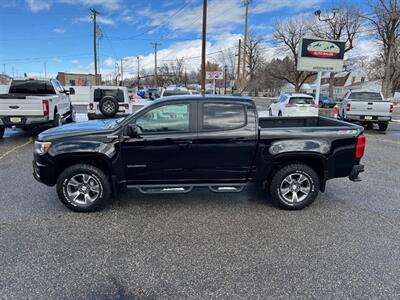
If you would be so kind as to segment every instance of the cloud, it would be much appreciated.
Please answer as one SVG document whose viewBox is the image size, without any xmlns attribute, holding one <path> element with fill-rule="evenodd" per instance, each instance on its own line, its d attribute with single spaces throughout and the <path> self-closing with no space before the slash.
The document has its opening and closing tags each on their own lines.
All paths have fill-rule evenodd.
<svg viewBox="0 0 400 300">
<path fill-rule="evenodd" d="M 103 16 L 97 15 L 97 19 L 96 17 L 97 23 L 105 25 L 113 25 L 115 24 L 114 20 L 111 19 L 107 17 Z M 76 18 L 75 17 L 74 22 L 92 22 L 92 20 L 91 16 L 83 16 L 85 17 Z"/>
<path fill-rule="evenodd" d="M 355 47 L 351 51 L 350 50 L 346 56 L 349 58 L 360 58 L 364 57 L 370 59 L 376 57 L 381 51 L 381 46 L 380 42 L 375 39 L 371 38 L 361 38 L 354 42 Z"/>
<path fill-rule="evenodd" d="M 38 12 L 45 10 L 49 10 L 51 8 L 52 2 L 51 0 L 25 0 L 25 3 L 29 10 L 35 13 Z"/>
<path fill-rule="evenodd" d="M 64 28 L 55 28 L 54 27 L 53 32 L 58 33 L 60 33 L 61 34 L 66 32 L 66 29 Z"/>
<path fill-rule="evenodd" d="M 250 8 L 250 13 L 258 14 L 267 13 L 283 9 L 290 9 L 294 11 L 300 11 L 305 9 L 314 8 L 324 0 L 300 0 L 302 1 L 296 0 L 259 0 L 254 2 L 254 3 Z"/>
<path fill-rule="evenodd" d="M 75 60 L 77 59 L 73 60 L 70 62 L 74 64 L 79 64 L 80 63 L 79 60 Z"/>
<path fill-rule="evenodd" d="M 55 63 L 58 63 L 63 62 L 61 61 L 63 60 L 58 57 L 54 57 L 50 59 L 52 60 L 51 61 Z"/>
<path fill-rule="evenodd" d="M 115 10 L 117 10 L 121 8 L 121 0 L 59 0 L 59 2 L 67 4 L 77 5 L 94 6 L 92 7 L 100 6 L 106 9 Z"/>
</svg>

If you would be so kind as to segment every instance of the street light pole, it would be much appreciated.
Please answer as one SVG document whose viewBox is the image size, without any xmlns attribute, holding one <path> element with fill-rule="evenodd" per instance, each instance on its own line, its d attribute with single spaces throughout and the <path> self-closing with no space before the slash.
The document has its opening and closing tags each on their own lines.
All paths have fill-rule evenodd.
<svg viewBox="0 0 400 300">
<path fill-rule="evenodd" d="M 137 58 L 137 76 L 138 80 L 137 78 L 138 90 L 140 86 L 140 59 L 138 55 Z"/>
<path fill-rule="evenodd" d="M 226 95 L 227 91 L 227 68 L 228 68 L 226 64 L 224 67 L 224 95 Z"/>
</svg>

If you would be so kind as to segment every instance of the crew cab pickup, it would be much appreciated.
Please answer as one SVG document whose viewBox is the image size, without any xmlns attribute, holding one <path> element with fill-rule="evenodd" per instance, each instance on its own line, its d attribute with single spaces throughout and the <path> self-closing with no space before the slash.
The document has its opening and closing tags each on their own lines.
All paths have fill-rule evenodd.
<svg viewBox="0 0 400 300">
<path fill-rule="evenodd" d="M 0 94 L 0 138 L 3 136 L 5 127 L 12 127 L 27 128 L 41 126 L 59 126 L 63 121 L 72 122 L 74 118 L 74 112 L 69 97 L 69 91 L 66 91 L 57 80 L 43 80 L 25 79 L 13 80 L 10 84 L 8 94 Z"/>
<path fill-rule="evenodd" d="M 394 108 L 393 103 L 384 100 L 384 98 L 382 94 L 378 92 L 360 91 L 349 91 L 339 103 L 338 112 L 338 117 L 346 121 L 353 122 L 357 122 L 367 126 L 372 129 L 374 123 L 378 124 L 379 130 L 385 132 L 391 119 Z"/>
<path fill-rule="evenodd" d="M 135 188 L 144 193 L 186 193 L 197 187 L 206 187 L 215 192 L 241 192 L 249 182 L 256 182 L 272 196 L 273 201 L 284 209 L 301 209 L 312 203 L 320 191 L 324 191 L 327 180 L 339 177 L 348 177 L 354 181 L 359 181 L 358 175 L 365 169 L 360 161 L 364 154 L 365 140 L 361 126 L 323 117 L 277 117 L 259 118 L 254 102 L 250 98 L 211 96 L 179 96 L 160 98 L 134 114 L 125 118 L 92 121 L 67 125 L 42 132 L 35 143 L 33 167 L 33 174 L 37 180 L 49 186 L 56 185 L 59 198 L 69 208 L 76 211 L 91 211 L 99 207 L 122 187 Z"/>
</svg>

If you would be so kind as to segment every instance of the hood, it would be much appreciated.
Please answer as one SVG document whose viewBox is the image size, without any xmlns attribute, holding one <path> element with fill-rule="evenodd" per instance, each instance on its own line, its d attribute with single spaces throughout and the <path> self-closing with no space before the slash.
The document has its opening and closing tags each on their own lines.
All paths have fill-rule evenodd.
<svg viewBox="0 0 400 300">
<path fill-rule="evenodd" d="M 46 141 L 57 138 L 76 136 L 110 131 L 118 127 L 118 125 L 122 119 L 108 119 L 106 120 L 94 120 L 85 122 L 69 124 L 53 128 L 45 131 L 39 134 L 38 140 L 42 141 Z"/>
</svg>

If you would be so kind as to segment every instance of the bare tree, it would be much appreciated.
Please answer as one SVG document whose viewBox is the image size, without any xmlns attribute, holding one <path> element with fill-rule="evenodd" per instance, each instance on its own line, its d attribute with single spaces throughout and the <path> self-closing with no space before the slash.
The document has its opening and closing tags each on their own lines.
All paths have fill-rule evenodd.
<svg viewBox="0 0 400 300">
<path fill-rule="evenodd" d="M 254 36 L 254 34 L 250 33 L 248 38 L 247 47 L 248 62 L 247 67 L 248 68 L 249 80 L 248 91 L 250 96 L 255 95 L 253 96 L 258 96 L 258 88 L 257 86 L 258 80 L 256 72 L 257 68 L 260 68 L 263 60 L 263 47 L 262 40 Z"/>
<path fill-rule="evenodd" d="M 318 20 L 315 22 L 310 24 L 310 32 L 314 35 L 319 38 L 331 40 L 339 40 L 347 42 L 346 43 L 344 52 L 347 52 L 354 48 L 354 42 L 356 38 L 360 35 L 360 29 L 362 25 L 362 19 L 361 14 L 359 9 L 353 6 L 348 6 L 340 9 L 333 18 L 328 18 L 322 23 Z M 333 97 L 334 81 L 335 72 L 330 72 L 329 89 L 329 97 Z"/>
<path fill-rule="evenodd" d="M 398 48 L 400 32 L 400 0 L 376 0 L 372 6 L 374 13 L 372 17 L 365 16 L 371 23 L 378 40 L 382 43 L 383 51 L 382 59 L 383 63 L 384 73 L 382 85 L 382 91 L 385 97 L 389 97 L 392 96 L 394 91 L 396 78 L 399 76 L 399 72 L 396 68 L 396 63 L 398 52 Z"/>
<path fill-rule="evenodd" d="M 297 17 L 293 17 L 276 22 L 273 27 L 273 38 L 278 45 L 280 50 L 287 54 L 289 56 L 285 61 L 288 69 L 282 69 L 278 68 L 271 73 L 272 76 L 286 81 L 290 83 L 294 86 L 296 92 L 298 92 L 304 83 L 313 73 L 301 71 L 297 71 L 299 45 L 301 38 L 305 36 L 309 29 L 308 23 L 305 19 Z"/>
</svg>

